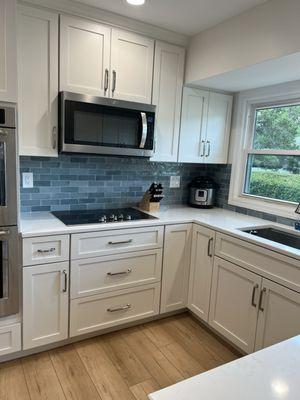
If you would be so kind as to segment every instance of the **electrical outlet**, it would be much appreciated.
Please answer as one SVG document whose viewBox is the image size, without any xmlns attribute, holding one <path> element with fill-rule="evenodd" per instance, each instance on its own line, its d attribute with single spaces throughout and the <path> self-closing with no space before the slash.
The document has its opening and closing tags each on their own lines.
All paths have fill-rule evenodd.
<svg viewBox="0 0 300 400">
<path fill-rule="evenodd" d="M 180 188 L 180 176 L 171 176 L 170 179 L 170 188 Z"/>
<path fill-rule="evenodd" d="M 22 184 L 23 188 L 33 188 L 33 173 L 23 173 L 22 176 Z"/>
</svg>

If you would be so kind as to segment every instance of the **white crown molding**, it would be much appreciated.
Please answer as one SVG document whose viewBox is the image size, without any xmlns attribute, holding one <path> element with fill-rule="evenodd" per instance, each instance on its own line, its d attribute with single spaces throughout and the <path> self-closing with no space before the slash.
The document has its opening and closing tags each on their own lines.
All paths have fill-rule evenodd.
<svg viewBox="0 0 300 400">
<path fill-rule="evenodd" d="M 127 29 L 134 32 L 141 33 L 150 37 L 186 47 L 189 42 L 189 37 L 175 32 L 171 31 L 130 18 L 98 8 L 84 4 L 71 0 L 32 0 L 22 1 L 22 0 L 18 3 L 23 4 L 32 5 L 43 8 L 47 8 L 61 13 L 65 13 L 88 18 L 99 22 L 109 24 L 119 28 Z"/>
</svg>

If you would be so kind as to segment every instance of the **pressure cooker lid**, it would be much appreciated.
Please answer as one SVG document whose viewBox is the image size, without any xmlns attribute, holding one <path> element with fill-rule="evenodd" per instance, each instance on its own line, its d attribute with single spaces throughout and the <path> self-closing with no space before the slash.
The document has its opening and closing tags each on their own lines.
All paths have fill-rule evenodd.
<svg viewBox="0 0 300 400">
<path fill-rule="evenodd" d="M 215 182 L 211 177 L 205 176 L 200 176 L 193 179 L 190 184 L 190 187 L 205 189 L 210 189 L 217 188 L 218 185 Z"/>
</svg>

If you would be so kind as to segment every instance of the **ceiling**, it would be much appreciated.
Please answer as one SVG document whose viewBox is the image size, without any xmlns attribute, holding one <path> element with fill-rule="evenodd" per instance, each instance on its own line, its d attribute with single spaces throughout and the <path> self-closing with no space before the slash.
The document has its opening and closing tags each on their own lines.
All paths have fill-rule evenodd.
<svg viewBox="0 0 300 400">
<path fill-rule="evenodd" d="M 82 3 L 87 4 L 147 23 L 187 35 L 194 35 L 225 20 L 237 15 L 267 1 L 265 0 L 148 0 L 144 6 L 137 7 L 128 5 L 125 0 L 76 0 Z"/>
</svg>

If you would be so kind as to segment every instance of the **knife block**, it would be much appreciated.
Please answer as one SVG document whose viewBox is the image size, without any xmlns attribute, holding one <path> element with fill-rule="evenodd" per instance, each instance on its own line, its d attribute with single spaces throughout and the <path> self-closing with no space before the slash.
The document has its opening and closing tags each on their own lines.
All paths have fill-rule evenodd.
<svg viewBox="0 0 300 400">
<path fill-rule="evenodd" d="M 139 204 L 139 208 L 145 211 L 152 212 L 154 212 L 159 211 L 160 207 L 160 203 L 158 202 L 151 202 L 150 199 L 151 196 L 148 191 L 144 194 L 144 195 L 140 203 Z"/>
</svg>

